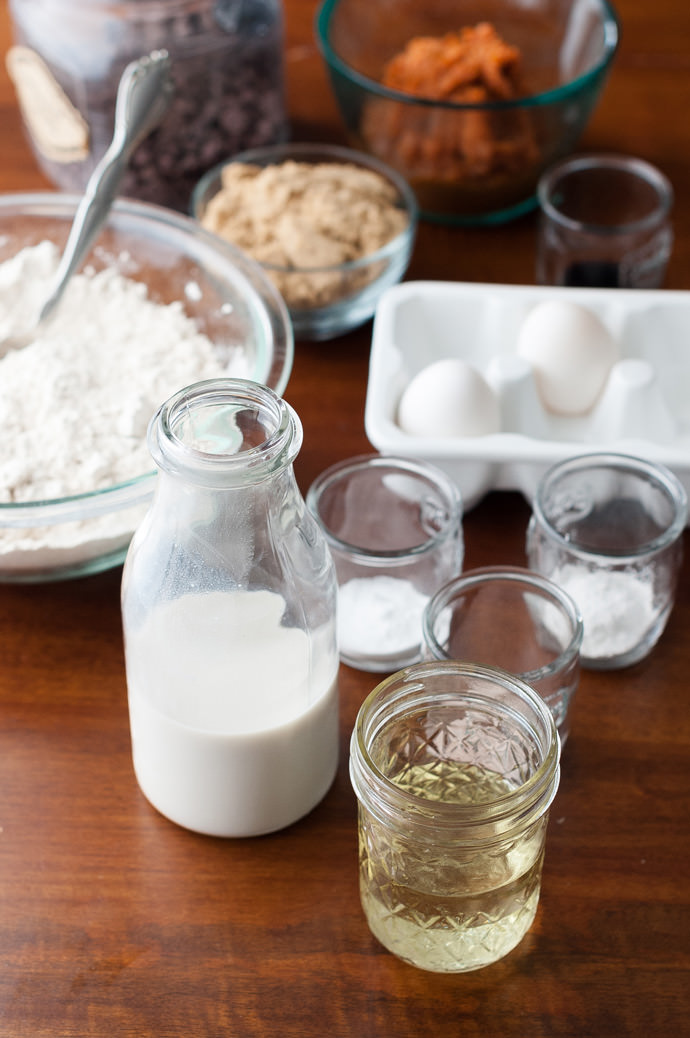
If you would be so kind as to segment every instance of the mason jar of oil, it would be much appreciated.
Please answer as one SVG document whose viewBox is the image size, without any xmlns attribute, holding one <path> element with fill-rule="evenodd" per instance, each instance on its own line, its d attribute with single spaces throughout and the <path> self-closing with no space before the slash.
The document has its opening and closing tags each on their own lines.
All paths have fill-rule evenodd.
<svg viewBox="0 0 690 1038">
<path fill-rule="evenodd" d="M 558 788 L 560 745 L 553 717 L 540 696 L 522 681 L 498 669 L 451 661 L 418 663 L 379 683 L 361 706 L 351 740 L 350 773 L 359 806 L 359 860 L 361 905 L 372 933 L 389 951 L 418 967 L 437 972 L 462 972 L 478 969 L 502 958 L 520 943 L 535 918 L 539 900 L 548 811 Z"/>
</svg>

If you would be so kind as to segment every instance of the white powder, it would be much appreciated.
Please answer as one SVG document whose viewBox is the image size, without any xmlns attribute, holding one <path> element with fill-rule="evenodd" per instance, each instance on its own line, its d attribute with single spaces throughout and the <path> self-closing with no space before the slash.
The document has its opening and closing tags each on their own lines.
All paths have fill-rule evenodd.
<svg viewBox="0 0 690 1038">
<path fill-rule="evenodd" d="M 151 471 L 153 466 L 146 444 L 147 423 L 160 404 L 175 392 L 196 381 L 225 375 L 248 376 L 247 361 L 239 349 L 227 365 L 185 312 L 181 301 L 162 306 L 149 299 L 146 286 L 111 269 L 73 276 L 54 317 L 25 348 L 10 350 L 0 361 L 0 426 L 3 432 L 3 448 L 0 454 L 0 502 L 24 502 L 62 497 L 97 490 Z M 59 260 L 58 249 L 49 241 L 23 250 L 0 266 L 0 340 L 24 334 L 46 296 Z M 68 531 L 46 528 L 27 530 L 0 529 L 0 554 L 52 548 L 79 552 L 83 538 L 96 535 L 90 526 L 80 531 L 76 523 Z M 116 514 L 99 519 L 99 538 L 131 532 L 132 518 Z"/>
<path fill-rule="evenodd" d="M 397 657 L 407 662 L 419 649 L 422 639 L 422 615 L 430 596 L 418 591 L 409 581 L 384 575 L 370 578 L 358 578 L 350 580 L 340 586 L 338 596 L 338 637 L 341 654 L 351 661 L 368 660 L 394 663 Z"/>
<path fill-rule="evenodd" d="M 581 656 L 590 659 L 606 659 L 624 655 L 640 644 L 657 619 L 658 610 L 655 606 L 653 584 L 634 572 L 614 571 L 586 571 L 574 566 L 566 566 L 550 575 L 552 579 L 570 594 L 580 609 L 584 628 Z"/>
</svg>

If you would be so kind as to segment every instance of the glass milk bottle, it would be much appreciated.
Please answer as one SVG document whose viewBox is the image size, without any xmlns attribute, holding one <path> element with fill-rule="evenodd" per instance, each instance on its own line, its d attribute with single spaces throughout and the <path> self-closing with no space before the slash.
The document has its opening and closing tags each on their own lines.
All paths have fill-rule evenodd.
<svg viewBox="0 0 690 1038">
<path fill-rule="evenodd" d="M 149 426 L 149 447 L 159 471 L 152 507 L 132 540 L 123 572 L 122 611 L 134 770 L 141 789 L 153 806 L 177 824 L 208 835 L 231 837 L 256 835 L 284 828 L 309 812 L 325 795 L 336 773 L 338 746 L 337 646 L 335 620 L 336 586 L 333 564 L 326 544 L 299 491 L 292 466 L 302 442 L 301 422 L 289 405 L 264 386 L 238 378 L 200 382 L 178 393 L 162 405 Z"/>
</svg>

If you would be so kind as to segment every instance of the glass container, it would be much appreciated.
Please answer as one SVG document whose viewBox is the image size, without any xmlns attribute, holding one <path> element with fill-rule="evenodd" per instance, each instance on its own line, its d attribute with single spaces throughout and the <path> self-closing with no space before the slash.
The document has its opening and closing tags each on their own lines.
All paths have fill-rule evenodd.
<svg viewBox="0 0 690 1038">
<path fill-rule="evenodd" d="M 649 162 L 623 155 L 584 154 L 561 161 L 545 172 L 538 184 L 538 196 L 541 208 L 537 255 L 537 282 L 549 285 L 607 288 L 654 289 L 662 287 L 673 245 L 673 232 L 670 217 L 673 200 L 673 188 L 666 176 Z"/>
<path fill-rule="evenodd" d="M 238 153 L 206 173 L 193 192 L 190 211 L 202 226 L 231 242 L 239 234 L 237 244 L 256 259 L 286 300 L 296 340 L 324 341 L 343 335 L 372 318 L 382 295 L 401 280 L 407 270 L 416 238 L 418 212 L 414 194 L 403 177 L 374 157 L 352 149 L 324 143 L 286 142 Z M 240 164 L 256 167 L 259 177 L 247 177 L 246 185 L 256 184 L 253 205 L 260 203 L 267 216 L 254 227 L 244 218 L 240 228 L 233 217 L 234 208 L 242 209 L 241 203 L 226 210 L 224 202 L 216 208 L 218 197 L 236 198 L 236 186 L 224 187 L 225 177 L 237 172 Z M 329 204 L 325 205 L 322 172 L 327 174 L 329 166 L 346 167 L 366 177 L 366 191 L 357 195 L 348 180 L 342 182 L 343 191 L 332 185 Z M 293 206 L 301 211 L 311 195 L 313 202 L 308 222 L 295 239 Z M 260 170 L 281 169 L 270 189 Z M 295 167 L 314 167 L 314 179 L 305 181 Z M 383 232 L 399 221 L 395 234 L 383 243 Z M 324 236 L 316 250 L 314 244 L 314 233 Z M 286 202 L 287 182 L 292 181 L 291 198 Z M 269 221 L 273 227 L 270 236 L 267 231 Z"/>
<path fill-rule="evenodd" d="M 566 590 L 577 604 L 583 619 L 582 666 L 602 670 L 629 666 L 648 655 L 663 632 L 672 610 L 683 551 L 682 535 L 687 519 L 687 496 L 681 483 L 668 468 L 634 456 L 606 452 L 575 456 L 549 468 L 538 485 L 528 530 L 526 550 L 530 566 Z"/>
<path fill-rule="evenodd" d="M 553 713 L 562 743 L 566 741 L 570 730 L 569 709 L 579 681 L 580 669 L 579 651 L 583 635 L 583 623 L 575 603 L 565 591 L 541 575 L 518 567 L 486 567 L 469 571 L 444 586 L 430 601 L 424 613 L 423 624 L 426 652 L 429 658 L 467 660 L 503 668 L 519 676 L 542 696 Z"/>
<path fill-rule="evenodd" d="M 80 577 L 122 565 L 133 533 L 149 505 L 156 476 L 146 444 L 147 422 L 162 400 L 184 385 L 208 377 L 209 369 L 174 362 L 170 320 L 188 320 L 190 360 L 202 338 L 211 343 L 219 375 L 245 378 L 265 384 L 282 396 L 290 376 L 294 351 L 292 329 L 284 302 L 256 262 L 178 213 L 139 202 L 117 199 L 77 278 L 103 275 L 136 283 L 142 301 L 156 306 L 157 319 L 140 325 L 134 309 L 117 308 L 118 293 L 113 291 L 112 320 L 105 321 L 100 309 L 83 303 L 73 334 L 59 334 L 60 315 L 47 333 L 61 343 L 40 341 L 0 358 L 0 372 L 12 367 L 14 377 L 0 373 L 0 405 L 7 442 L 22 443 L 22 450 L 6 451 L 0 462 L 0 481 L 5 499 L 0 502 L 0 582 L 31 583 Z M 0 197 L 0 267 L 13 266 L 22 250 L 41 251 L 51 242 L 61 254 L 69 235 L 80 197 L 49 191 L 32 193 L 11 193 Z M 43 299 L 51 286 L 45 276 L 26 279 L 21 292 L 10 297 L 11 276 L 0 290 L 0 336 L 11 333 L 14 312 L 24 324 L 29 316 L 20 304 L 26 293 Z M 7 493 L 19 475 L 24 493 Z M 19 370 L 25 373 L 23 391 L 16 391 Z M 171 363 L 155 363 L 159 350 Z M 124 347 L 113 351 L 112 342 L 120 340 Z M 41 384 L 36 388 L 36 370 L 41 371 Z M 31 398 L 31 412 L 22 404 Z M 149 328 L 142 344 L 142 327 Z"/>
<path fill-rule="evenodd" d="M 359 865 L 361 902 L 371 931 L 388 950 L 418 967 L 437 972 L 467 972 L 495 962 L 517 946 L 533 922 L 539 901 L 548 812 L 558 786 L 560 745 L 553 717 L 541 697 L 521 680 L 495 668 L 450 661 L 417 663 L 385 680 L 368 695 L 359 712 L 351 741 L 350 774 L 359 804 Z"/>
<path fill-rule="evenodd" d="M 338 725 L 335 570 L 325 541 L 298 490 L 292 466 L 302 442 L 301 423 L 289 405 L 264 386 L 242 379 L 222 379 L 194 384 L 164 402 L 149 426 L 149 447 L 159 470 L 152 507 L 132 540 L 123 572 L 122 609 L 134 769 L 142 792 L 163 815 L 189 829 L 215 836 L 249 836 L 281 829 L 309 812 L 327 792 L 337 767 Z"/>
<path fill-rule="evenodd" d="M 80 192 L 109 143 L 113 132 L 116 93 L 121 73 L 130 61 L 158 48 L 170 53 L 175 96 L 160 126 L 136 149 L 120 190 L 120 194 L 186 211 L 194 184 L 207 169 L 236 151 L 284 140 L 287 134 L 284 92 L 283 17 L 281 0 L 9 0 L 15 45 L 8 54 L 8 69 L 13 80 L 29 138 L 41 170 L 62 190 Z"/>
<path fill-rule="evenodd" d="M 390 673 L 420 659 L 423 650 L 422 615 L 427 603 L 436 590 L 461 571 L 463 559 L 462 502 L 455 484 L 437 467 L 399 456 L 359 455 L 333 465 L 320 474 L 307 491 L 307 503 L 325 535 L 335 563 L 338 582 L 338 639 L 341 659 L 349 665 L 366 671 Z"/>
<path fill-rule="evenodd" d="M 423 219 L 459 225 L 496 225 L 518 217 L 537 207 L 536 184 L 543 170 L 572 151 L 585 130 L 600 99 L 619 44 L 619 18 L 607 0 L 462 0 L 461 4 L 441 0 L 323 0 L 316 14 L 316 38 L 345 130 L 353 147 L 368 151 L 400 172 L 415 192 Z M 433 41 L 483 23 L 494 29 L 502 42 L 479 39 L 468 53 L 464 41 L 435 54 Z M 415 38 L 426 38 L 425 53 L 416 66 L 407 61 L 407 75 L 390 79 L 386 72 Z M 454 60 L 459 50 L 465 62 Z"/>
</svg>

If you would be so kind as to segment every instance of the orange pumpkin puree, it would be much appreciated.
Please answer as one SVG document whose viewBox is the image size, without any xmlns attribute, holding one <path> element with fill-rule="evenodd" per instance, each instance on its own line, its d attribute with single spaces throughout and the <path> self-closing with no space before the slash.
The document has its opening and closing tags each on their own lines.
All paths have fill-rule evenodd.
<svg viewBox="0 0 690 1038">
<path fill-rule="evenodd" d="M 529 174 L 540 158 L 529 114 L 519 106 L 463 108 L 411 104 L 382 99 L 371 102 L 362 120 L 362 133 L 370 149 L 403 172 L 413 182 L 465 184 L 470 190 Z M 524 95 L 520 50 L 503 41 L 491 24 L 483 23 L 438 37 L 415 36 L 383 69 L 381 83 L 394 90 L 427 100 L 473 105 L 514 100 Z"/>
</svg>

